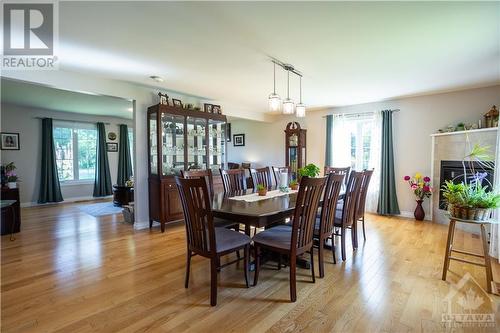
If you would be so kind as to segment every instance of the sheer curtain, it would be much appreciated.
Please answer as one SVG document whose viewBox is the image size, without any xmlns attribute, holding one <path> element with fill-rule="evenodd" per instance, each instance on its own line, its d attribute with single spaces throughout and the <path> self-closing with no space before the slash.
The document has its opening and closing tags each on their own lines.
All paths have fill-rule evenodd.
<svg viewBox="0 0 500 333">
<path fill-rule="evenodd" d="M 499 251 L 500 247 L 500 224 L 492 224 L 491 227 L 490 253 L 491 256 L 498 258 L 500 263 L 500 255 Z M 497 132 L 496 156 L 495 167 L 495 182 L 494 187 L 496 191 L 500 191 L 500 126 Z M 500 208 L 498 208 L 495 213 L 495 218 L 500 221 Z"/>
<path fill-rule="evenodd" d="M 333 142 L 331 150 L 333 158 L 332 159 L 332 166 L 339 167 L 345 167 L 351 165 L 351 154 L 350 156 L 351 139 L 350 134 L 346 125 L 346 116 L 342 114 L 334 114 L 333 117 Z"/>
<path fill-rule="evenodd" d="M 376 213 L 378 204 L 380 181 L 381 155 L 381 147 L 382 125 L 382 119 L 380 110 L 373 113 L 373 125 L 371 133 L 370 158 L 369 161 L 369 169 L 374 169 L 374 172 L 370 181 L 366 202 L 366 211 Z"/>
</svg>

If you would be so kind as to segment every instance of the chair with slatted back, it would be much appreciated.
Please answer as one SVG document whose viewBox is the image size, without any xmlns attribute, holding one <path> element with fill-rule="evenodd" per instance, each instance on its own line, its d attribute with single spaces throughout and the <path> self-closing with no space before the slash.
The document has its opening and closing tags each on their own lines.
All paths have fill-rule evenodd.
<svg viewBox="0 0 500 333">
<path fill-rule="evenodd" d="M 345 175 L 342 174 L 338 175 L 334 173 L 330 173 L 328 176 L 324 192 L 320 218 L 316 218 L 314 233 L 315 246 L 318 246 L 318 258 L 320 277 L 324 277 L 324 249 L 325 241 L 333 237 L 334 231 L 334 222 L 338 199 L 339 197 L 340 191 L 343 185 Z M 332 251 L 335 264 L 335 249 L 333 245 L 333 238 L 332 240 Z"/>
<path fill-rule="evenodd" d="M 349 180 L 349 175 L 351 168 L 352 167 L 337 167 L 325 166 L 324 169 L 324 175 L 326 176 L 331 173 L 345 175 L 344 182 L 344 183 L 346 186 Z"/>
<path fill-rule="evenodd" d="M 249 251 L 251 239 L 247 235 L 224 228 L 218 228 L 214 227 L 210 196 L 208 192 L 206 181 L 201 178 L 185 179 L 176 177 L 176 181 L 184 212 L 185 222 L 187 237 L 187 261 L 185 283 L 185 288 L 188 288 L 190 271 L 191 257 L 197 255 L 210 259 L 211 286 L 210 297 L 210 305 L 215 306 L 217 302 L 217 272 L 223 267 L 236 261 L 220 266 L 220 258 L 225 255 L 244 249 L 244 273 L 246 285 L 248 288 L 248 271 Z"/>
<path fill-rule="evenodd" d="M 263 167 L 265 168 L 251 169 L 250 170 L 250 171 L 252 182 L 255 189 L 258 185 L 262 185 L 265 187 L 269 189 L 273 186 L 271 177 L 271 173 L 269 167 Z"/>
<path fill-rule="evenodd" d="M 272 170 L 273 174 L 276 185 L 278 187 L 280 183 L 281 173 L 282 172 L 284 172 L 288 174 L 288 178 L 290 181 L 291 171 L 290 167 L 274 167 L 273 165 Z"/>
<path fill-rule="evenodd" d="M 334 235 L 341 237 L 341 249 L 342 261 L 346 260 L 346 243 L 345 239 L 346 235 L 346 231 L 349 227 L 351 230 L 351 237 L 353 249 L 357 249 L 356 224 L 356 213 L 363 176 L 363 172 L 352 171 L 350 174 L 343 201 L 341 207 L 337 207 L 335 215 L 334 226 L 336 229 Z M 334 254 L 334 262 L 335 260 L 335 252 Z"/>
<path fill-rule="evenodd" d="M 206 181 L 209 193 L 212 199 L 214 194 L 213 177 L 212 171 L 210 169 L 206 170 L 191 170 L 187 171 L 181 170 L 181 176 L 186 179 L 199 178 L 204 178 Z M 224 227 L 232 229 L 239 232 L 239 223 L 232 221 L 218 218 L 214 218 L 215 227 Z"/>
<path fill-rule="evenodd" d="M 253 237 L 255 252 L 255 266 L 254 285 L 257 285 L 260 267 L 260 252 L 262 248 L 275 252 L 281 255 L 288 255 L 290 259 L 290 298 L 292 302 L 296 302 L 296 260 L 298 256 L 310 252 L 312 280 L 314 284 L 315 280 L 313 254 L 313 235 L 316 212 L 325 183 L 326 178 L 316 178 L 302 177 L 296 201 L 292 223 L 292 227 L 286 226 L 278 226 L 267 229 L 259 233 Z"/>
<path fill-rule="evenodd" d="M 363 170 L 363 178 L 361 186 L 360 195 L 356 216 L 356 222 L 362 222 L 363 237 L 366 242 L 365 223 L 365 212 L 366 200 L 369 186 L 372 175 L 373 175 L 374 169 L 370 170 Z"/>
<path fill-rule="evenodd" d="M 245 190 L 247 189 L 247 185 L 245 171 L 244 169 L 236 169 L 226 170 L 220 169 L 220 172 L 224 188 L 224 192 L 228 193 L 232 193 Z"/>
</svg>

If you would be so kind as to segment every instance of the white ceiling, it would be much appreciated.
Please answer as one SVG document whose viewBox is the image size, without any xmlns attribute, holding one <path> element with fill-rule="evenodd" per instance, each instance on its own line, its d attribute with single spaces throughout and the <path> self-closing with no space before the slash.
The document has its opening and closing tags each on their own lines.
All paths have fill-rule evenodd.
<svg viewBox="0 0 500 333">
<path fill-rule="evenodd" d="M 162 87 L 216 100 L 225 105 L 240 105 L 258 112 L 267 112 L 267 97 L 272 90 L 272 65 L 268 57 L 274 57 L 293 64 L 304 73 L 303 86 L 303 100 L 311 107 L 321 107 L 354 104 L 404 96 L 490 85 L 500 82 L 500 3 L 438 2 L 347 3 L 343 2 L 202 2 L 59 2 L 60 55 L 61 69 L 82 72 L 151 85 L 150 74 L 165 77 Z M 278 71 L 278 93 L 284 97 L 286 75 Z M 292 98 L 298 98 L 298 80 L 292 78 Z"/>
<path fill-rule="evenodd" d="M 67 112 L 79 113 L 83 114 L 109 116 L 129 119 L 133 119 L 133 106 L 132 102 L 124 99 L 114 97 L 88 94 L 58 89 L 31 83 L 1 78 L 1 100 L 2 104 L 6 103 L 28 107 Z"/>
</svg>

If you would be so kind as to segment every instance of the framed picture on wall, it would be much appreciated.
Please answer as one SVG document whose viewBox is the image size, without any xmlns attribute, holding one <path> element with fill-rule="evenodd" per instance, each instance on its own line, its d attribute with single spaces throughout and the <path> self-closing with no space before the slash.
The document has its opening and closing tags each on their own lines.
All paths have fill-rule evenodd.
<svg viewBox="0 0 500 333">
<path fill-rule="evenodd" d="M 106 148 L 107 152 L 118 152 L 118 143 L 111 143 L 107 142 L 106 144 Z"/>
<path fill-rule="evenodd" d="M 234 134 L 233 137 L 233 146 L 245 146 L 245 134 Z"/>
<path fill-rule="evenodd" d="M 20 150 L 19 133 L 13 133 L 1 132 L 0 135 L 0 141 L 1 139 L 0 145 L 0 149 L 5 150 Z"/>
</svg>

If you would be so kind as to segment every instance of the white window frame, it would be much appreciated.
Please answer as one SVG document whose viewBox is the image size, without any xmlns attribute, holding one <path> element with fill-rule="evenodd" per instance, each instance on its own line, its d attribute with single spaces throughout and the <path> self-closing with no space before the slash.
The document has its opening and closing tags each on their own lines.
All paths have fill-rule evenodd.
<svg viewBox="0 0 500 333">
<path fill-rule="evenodd" d="M 355 129 L 356 145 L 355 149 L 356 153 L 356 160 L 355 165 L 353 168 L 357 170 L 362 170 L 364 166 L 363 167 L 364 150 L 363 143 L 364 145 L 363 138 L 363 126 L 365 122 L 374 121 L 372 117 L 358 117 L 360 118 L 352 119 L 347 120 L 355 122 Z M 349 147 L 349 152 L 351 152 L 352 146 Z M 370 134 L 373 136 L 373 133 Z M 370 154 L 372 153 L 370 150 Z M 371 151 L 371 146 L 370 149 Z"/>
<path fill-rule="evenodd" d="M 72 186 L 86 184 L 95 184 L 95 178 L 91 179 L 87 179 L 79 180 L 79 164 L 78 158 L 79 154 L 78 139 L 77 129 L 93 129 L 97 131 L 97 126 L 91 123 L 64 121 L 54 121 L 53 128 L 68 128 L 72 130 L 73 160 L 73 177 L 78 179 L 66 180 L 60 180 L 60 186 Z"/>
</svg>

